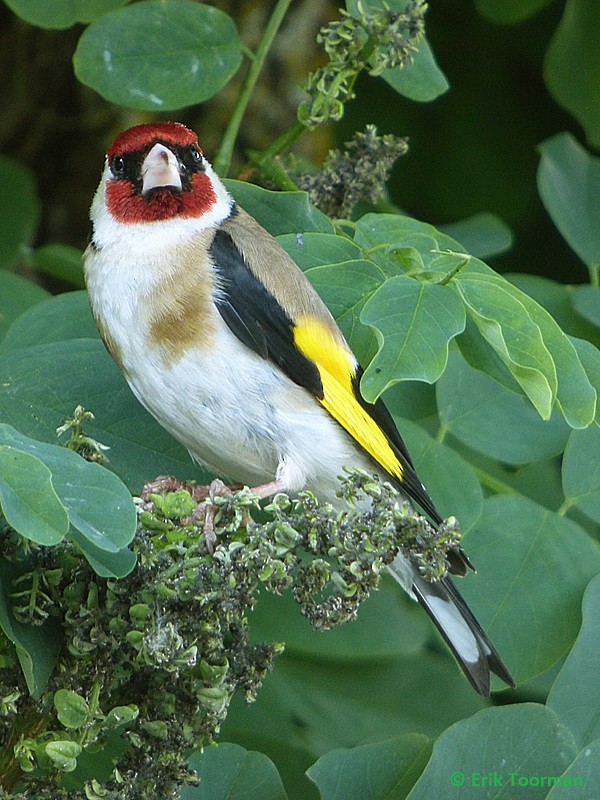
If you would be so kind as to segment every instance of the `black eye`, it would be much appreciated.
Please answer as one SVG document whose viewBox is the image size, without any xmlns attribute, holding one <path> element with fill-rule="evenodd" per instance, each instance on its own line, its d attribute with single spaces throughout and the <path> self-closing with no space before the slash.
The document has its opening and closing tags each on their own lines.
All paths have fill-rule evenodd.
<svg viewBox="0 0 600 800">
<path fill-rule="evenodd" d="M 198 149 L 194 146 L 191 146 L 184 149 L 180 154 L 180 160 L 184 171 L 194 173 L 199 172 L 203 170 L 203 158 Z"/>
<path fill-rule="evenodd" d="M 109 161 L 109 167 L 112 174 L 114 178 L 119 179 L 124 178 L 125 172 L 125 159 L 121 156 L 113 156 Z"/>
</svg>

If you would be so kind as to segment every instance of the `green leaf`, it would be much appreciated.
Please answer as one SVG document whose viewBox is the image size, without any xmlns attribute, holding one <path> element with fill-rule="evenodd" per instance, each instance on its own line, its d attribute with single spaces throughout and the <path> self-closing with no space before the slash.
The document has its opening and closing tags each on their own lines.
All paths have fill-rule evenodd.
<svg viewBox="0 0 600 800">
<path fill-rule="evenodd" d="M 484 339 L 489 343 L 528 396 L 542 418 L 549 419 L 556 396 L 557 380 L 553 359 L 544 342 L 540 328 L 531 318 L 525 305 L 508 290 L 509 284 L 500 276 L 464 271 L 457 278 L 455 283 L 466 305 L 468 312 Z"/>
<path fill-rule="evenodd" d="M 579 635 L 552 687 L 546 703 L 556 714 L 561 722 L 567 726 L 573 735 L 579 747 L 584 747 L 600 736 L 600 632 L 598 626 L 600 615 L 600 576 L 596 576 L 590 583 L 584 595 L 582 607 L 583 621 Z"/>
<path fill-rule="evenodd" d="M 5 0 L 11 9 L 23 19 L 31 24 L 44 28 L 55 29 L 62 29 L 69 28 L 77 22 L 88 22 L 107 12 L 124 5 L 130 0 Z"/>
<path fill-rule="evenodd" d="M 498 24 L 517 24 L 536 14 L 541 9 L 550 4 L 551 0 L 475 0 L 475 5 L 478 11 L 481 15 L 489 20 Z"/>
<path fill-rule="evenodd" d="M 418 43 L 411 61 L 403 66 L 392 69 L 384 69 L 381 76 L 388 84 L 400 94 L 412 100 L 423 102 L 433 100 L 448 90 L 449 85 L 445 75 L 438 66 L 427 40 L 423 37 Z M 404 13 L 407 5 L 406 0 L 363 0 L 362 6 L 355 0 L 346 0 L 346 9 L 360 19 L 364 6 L 368 9 L 390 9 Z"/>
<path fill-rule="evenodd" d="M 596 394 L 585 373 L 574 347 L 545 309 L 477 259 L 472 257 L 466 265 L 458 243 L 431 226 L 401 215 L 381 214 L 367 214 L 357 222 L 355 234 L 356 243 L 366 248 L 375 260 L 383 265 L 404 247 L 413 246 L 423 259 L 424 273 L 420 276 L 437 280 L 438 275 L 450 275 L 454 269 L 461 269 L 452 279 L 453 285 L 459 288 L 479 329 L 517 379 L 522 381 L 528 393 L 545 415 L 549 415 L 551 401 L 555 397 L 569 425 L 576 428 L 587 426 L 595 416 Z"/>
<path fill-rule="evenodd" d="M 486 339 L 481 336 L 478 328 L 473 319 L 468 315 L 465 328 L 461 335 L 457 337 L 456 344 L 461 354 L 470 366 L 496 381 L 501 386 L 526 399 L 528 397 L 503 362 L 500 357 Z M 539 417 L 533 406 L 532 410 Z M 526 401 L 531 405 L 530 401 Z"/>
<path fill-rule="evenodd" d="M 73 691 L 64 689 L 58 689 L 54 695 L 54 706 L 56 710 L 58 719 L 65 728 L 72 729 L 76 729 L 81 727 L 87 722 L 90 711 L 85 698 Z"/>
<path fill-rule="evenodd" d="M 13 583 L 27 568 L 21 563 L 9 562 L 0 556 L 0 626 L 7 637 L 14 645 L 30 693 L 34 699 L 39 700 L 57 661 L 62 642 L 62 629 L 57 620 L 48 619 L 41 625 L 26 625 L 15 619 L 12 612 L 12 603 L 10 599 Z"/>
<path fill-rule="evenodd" d="M 406 419 L 416 421 L 434 420 L 437 422 L 437 409 L 434 386 L 417 381 L 409 381 L 396 384 L 387 391 L 384 396 L 385 404 L 393 415 Z"/>
<path fill-rule="evenodd" d="M 438 253 L 431 251 L 448 250 L 456 251 L 460 249 L 459 243 L 430 225 L 410 217 L 399 214 L 369 213 L 357 220 L 354 241 L 367 250 L 367 254 L 379 263 L 382 255 L 384 263 L 389 262 L 390 258 L 395 259 L 398 251 L 411 247 L 417 250 L 422 259 L 424 266 L 428 268 L 431 261 L 438 258 Z M 445 271 L 449 271 L 456 263 L 451 263 Z"/>
<path fill-rule="evenodd" d="M 419 734 L 408 734 L 389 740 L 348 749 L 333 750 L 320 758 L 307 772 L 308 776 L 318 785 L 322 800 L 404 800 L 428 761 L 431 751 L 431 743 L 427 737 Z"/>
<path fill-rule="evenodd" d="M 238 69 L 242 61 L 241 46 L 234 23 L 229 16 L 215 7 L 186 0 L 141 0 L 143 1 L 102 16 L 85 30 L 80 39 L 73 59 L 75 72 L 80 81 L 94 89 L 107 100 L 131 108 L 152 111 L 167 111 L 197 104 L 210 98 L 226 85 Z"/>
<path fill-rule="evenodd" d="M 16 260 L 33 237 L 37 226 L 40 210 L 39 203 L 37 199 L 35 183 L 32 173 L 24 167 L 6 156 L 0 156 L 0 268 L 8 265 Z"/>
<path fill-rule="evenodd" d="M 104 720 L 102 726 L 102 746 L 98 747 L 94 745 L 85 747 L 77 759 L 77 768 L 70 773 L 61 775 L 61 788 L 67 792 L 76 795 L 83 790 L 84 785 L 93 781 L 102 784 L 108 783 L 114 776 L 115 765 L 121 763 L 125 753 L 131 745 L 122 735 L 122 730 L 106 728 Z"/>
<path fill-rule="evenodd" d="M 571 432 L 565 451 L 562 463 L 562 482 L 566 500 L 596 522 L 600 522 L 600 428 L 598 424 L 593 424 L 585 429 Z"/>
<path fill-rule="evenodd" d="M 556 514 L 526 498 L 514 495 L 497 495 L 484 500 L 482 516 L 464 537 L 464 546 L 478 573 L 461 582 L 460 589 L 519 683 L 543 672 L 571 647 L 579 631 L 581 598 L 589 580 L 600 570 L 600 551 L 581 527 L 565 517 Z"/>
<path fill-rule="evenodd" d="M 567 729 L 560 725 L 554 713 L 543 706 L 531 703 L 484 709 L 469 719 L 462 720 L 443 733 L 435 743 L 430 761 L 409 796 L 411 800 L 446 800 L 450 797 L 476 798 L 480 800 L 513 800 L 522 792 L 530 800 L 541 800 L 546 797 L 548 788 L 534 783 L 523 790 L 518 784 L 519 776 L 560 776 L 576 754 L 574 742 Z"/>
<path fill-rule="evenodd" d="M 460 243 L 466 252 L 483 259 L 506 252 L 512 247 L 513 237 L 510 228 L 497 216 L 493 214 L 482 212 L 451 224 L 440 226 L 440 230 Z"/>
<path fill-rule="evenodd" d="M 56 442 L 56 430 L 80 403 L 95 413 L 96 420 L 85 427 L 87 434 L 109 447 L 110 469 L 121 477 L 132 493 L 139 493 L 144 484 L 158 475 L 183 473 L 185 479 L 206 482 L 207 473 L 192 464 L 189 454 L 138 403 L 99 339 L 73 339 L 34 346 L 8 353 L 0 358 L 0 417 L 9 421 L 26 435 L 49 442 Z M 47 322 L 49 332 L 56 326 L 61 330 L 64 322 L 60 315 L 63 307 L 59 302 L 56 315 L 51 301 L 40 313 Z"/>
<path fill-rule="evenodd" d="M 545 207 L 557 228 L 569 245 L 589 268 L 600 265 L 600 159 L 589 155 L 585 149 L 578 144 L 571 134 L 561 133 L 546 140 L 540 145 L 541 159 L 537 175 L 538 189 Z M 584 81 L 577 79 L 577 86 Z M 568 91 L 575 91 L 575 84 Z"/>
<path fill-rule="evenodd" d="M 444 94 L 449 88 L 448 80 L 438 65 L 430 46 L 426 39 L 422 39 L 419 43 L 417 51 L 414 55 L 412 63 L 401 67 L 383 70 L 381 76 L 395 91 L 411 100 L 419 102 L 429 102 Z"/>
<path fill-rule="evenodd" d="M 537 369 L 546 369 L 542 376 L 548 383 L 551 390 L 556 386 L 556 401 L 568 424 L 574 428 L 582 428 L 590 424 L 596 412 L 596 391 L 590 383 L 574 346 L 547 311 L 528 296 L 488 268 L 484 263 L 474 259 L 456 277 L 454 283 L 461 288 L 468 284 L 467 296 L 475 304 L 479 298 L 485 309 L 485 314 L 491 315 L 492 323 L 488 330 L 485 319 L 479 319 L 478 327 L 483 327 L 490 336 L 487 340 L 495 347 L 496 323 L 500 324 L 500 339 L 495 350 L 532 400 L 529 390 L 533 393 L 543 385 L 543 380 L 537 378 Z M 507 361 L 502 357 L 503 346 L 502 339 L 511 344 L 507 348 L 509 358 L 514 357 L 515 361 Z M 495 311 L 490 301 L 495 297 L 499 303 L 506 298 L 506 307 L 499 307 Z M 518 323 L 519 306 L 524 307 L 527 321 Z M 481 309 L 473 305 L 473 316 L 481 317 Z M 525 375 L 521 373 L 520 361 L 526 365 Z M 526 354 L 523 348 L 533 348 L 533 354 Z M 542 391 L 538 396 L 540 400 L 547 399 Z M 523 333 L 525 337 L 522 341 L 518 333 Z M 548 354 L 552 363 L 551 369 L 548 360 Z M 540 338 L 533 324 L 539 329 Z M 528 374 L 527 367 L 533 371 Z"/>
<path fill-rule="evenodd" d="M 207 748 L 202 752 L 194 752 L 189 759 L 190 767 L 198 773 L 201 783 L 196 787 L 185 787 L 181 789 L 180 796 L 181 800 L 286 800 L 287 796 L 276 768 L 272 762 L 262 753 L 247 751 L 235 744 L 221 743 L 215 747 Z"/>
<path fill-rule="evenodd" d="M 80 744 L 70 740 L 55 740 L 46 744 L 44 748 L 45 753 L 59 770 L 66 772 L 71 772 L 77 767 L 77 758 L 83 750 Z"/>
<path fill-rule="evenodd" d="M 85 284 L 84 280 L 81 251 L 72 246 L 60 244 L 49 244 L 36 249 L 31 255 L 31 263 L 34 268 L 43 273 L 78 288 L 84 288 Z"/>
<path fill-rule="evenodd" d="M 378 350 L 374 330 L 361 322 L 361 312 L 369 298 L 381 287 L 385 280 L 384 272 L 374 262 L 363 260 L 358 260 L 308 269 L 306 275 L 330 310 L 353 351 L 361 364 L 368 363 Z"/>
<path fill-rule="evenodd" d="M 122 578 L 130 574 L 136 563 L 137 558 L 135 553 L 125 547 L 115 552 L 109 552 L 96 546 L 87 538 L 73 527 L 71 527 L 67 538 L 77 545 L 90 565 L 100 577 L 109 578 Z"/>
<path fill-rule="evenodd" d="M 308 778 L 305 772 L 315 761 L 318 756 L 302 746 L 296 748 L 277 737 L 278 732 L 269 727 L 265 730 L 237 729 L 233 735 L 236 743 L 244 747 L 248 750 L 254 750 L 264 754 L 273 761 L 280 775 L 290 800 L 320 800 L 319 793 L 316 787 Z M 220 738 L 232 738 L 221 735 Z"/>
<path fill-rule="evenodd" d="M 338 234 L 315 232 L 305 232 L 300 237 L 295 234 L 284 234 L 276 237 L 278 242 L 294 260 L 299 267 L 305 272 L 313 268 L 341 264 L 351 261 L 361 260 L 364 252 L 352 240 Z"/>
<path fill-rule="evenodd" d="M 516 469 L 507 465 L 499 464 L 491 460 L 485 459 L 485 463 L 481 463 L 482 459 L 478 465 L 482 479 L 482 483 L 493 483 L 495 478 L 517 493 L 525 496 L 542 506 L 556 512 L 560 510 L 563 499 L 559 459 L 551 457 L 543 460 L 534 462 Z"/>
<path fill-rule="evenodd" d="M 574 310 L 581 316 L 600 329 L 600 287 L 590 285 L 576 286 L 572 292 L 572 302 Z"/>
<path fill-rule="evenodd" d="M 424 102 L 433 100 L 445 92 L 449 87 L 448 81 L 437 64 L 434 56 L 426 39 L 422 38 L 418 43 L 411 62 L 401 67 L 383 70 L 381 77 L 399 93 L 413 100 Z M 406 0 L 363 0 L 363 6 L 373 9 L 390 9 L 404 13 L 407 5 Z M 357 0 L 346 0 L 345 4 L 348 11 L 359 18 L 363 12 Z"/>
<path fill-rule="evenodd" d="M 591 384 L 594 388 L 598 396 L 600 396 L 600 350 L 591 343 L 591 342 L 574 337 L 570 337 L 571 342 L 575 348 L 579 358 Z M 600 408 L 597 408 L 596 421 L 600 418 Z"/>
<path fill-rule="evenodd" d="M 42 288 L 21 276 L 0 270 L 0 349 L 3 344 L 2 338 L 16 319 L 29 308 L 49 297 L 49 293 Z"/>
<path fill-rule="evenodd" d="M 590 424 L 596 415 L 598 392 L 591 382 L 587 374 L 588 367 L 583 365 L 583 356 L 580 357 L 579 351 L 570 337 L 566 336 L 553 319 L 542 307 L 528 299 L 527 304 L 532 317 L 542 330 L 545 342 L 553 358 L 558 378 L 557 405 L 569 426 L 573 428 L 583 428 Z"/>
<path fill-rule="evenodd" d="M 334 233 L 333 225 L 327 216 L 310 204 L 307 192 L 297 191 L 271 191 L 249 183 L 233 180 L 225 180 L 224 184 L 242 208 L 250 214 L 273 236 L 279 236 L 285 234 L 303 234 L 309 232 Z M 298 246 L 302 250 L 303 238 L 299 235 Z"/>
<path fill-rule="evenodd" d="M 436 395 L 441 422 L 449 432 L 467 446 L 504 463 L 520 465 L 537 461 L 562 453 L 566 444 L 570 430 L 560 415 L 555 411 L 546 422 L 540 417 L 522 392 L 512 391 L 481 371 L 471 368 L 458 352 L 451 352 L 447 368 L 436 385 Z"/>
<path fill-rule="evenodd" d="M 86 291 L 74 291 L 51 297 L 44 293 L 40 299 L 49 298 L 44 302 L 40 302 L 34 307 L 27 309 L 14 321 L 0 345 L 0 355 L 13 352 L 37 345 L 73 339 L 99 338 L 97 329 L 91 314 Z"/>
<path fill-rule="evenodd" d="M 361 391 L 366 400 L 373 403 L 386 388 L 402 380 L 419 380 L 433 384 L 444 371 L 448 356 L 448 342 L 465 328 L 465 309 L 452 287 L 422 283 L 408 277 L 398 276 L 389 279 L 369 298 L 360 315 L 361 321 L 373 327 L 380 347 L 379 351 L 366 370 L 361 382 Z"/>
<path fill-rule="evenodd" d="M 126 706 L 116 706 L 111 709 L 103 721 L 103 728 L 108 729 L 115 729 L 126 726 L 135 720 L 139 715 L 139 709 L 134 705 L 130 705 Z"/>
<path fill-rule="evenodd" d="M 594 340 L 594 336 L 599 341 L 598 333 L 593 326 L 580 317 L 573 313 L 574 306 L 573 299 L 580 289 L 585 289 L 585 286 L 575 287 L 538 275 L 534 275 L 523 273 L 504 273 L 503 276 L 512 284 L 529 296 L 549 312 L 561 329 L 569 335 Z"/>
<path fill-rule="evenodd" d="M 482 489 L 476 474 L 470 464 L 451 448 L 433 438 L 420 426 L 406 419 L 396 419 L 398 428 L 404 440 L 418 474 L 426 486 L 436 506 L 444 517 L 452 515 L 457 516 L 464 534 L 471 527 L 481 514 L 483 499 Z"/>
<path fill-rule="evenodd" d="M 315 758 L 335 747 L 350 747 L 418 731 L 429 736 L 437 736 L 449 725 L 481 708 L 483 703 L 460 673 L 449 654 L 428 648 L 415 654 L 362 662 L 340 658 L 317 659 L 285 653 L 278 658 L 273 672 L 265 682 L 251 708 L 240 699 L 234 700 L 222 730 L 222 736 L 251 742 L 258 732 L 281 746 L 307 749 Z M 427 620 L 424 610 L 416 609 Z"/>
<path fill-rule="evenodd" d="M 7 444 L 0 445 L 0 505 L 7 522 L 23 536 L 39 544 L 54 545 L 63 539 L 69 529 L 69 519 L 67 513 L 52 484 L 52 473 L 37 457 Z"/>
<path fill-rule="evenodd" d="M 430 622 L 419 613 L 418 607 L 401 593 L 392 579 L 386 577 L 377 591 L 361 604 L 356 619 L 325 633 L 313 629 L 308 621 L 301 613 L 298 605 L 289 591 L 280 596 L 266 592 L 262 594 L 250 617 L 250 630 L 253 641 L 284 641 L 287 652 L 307 657 L 345 661 L 375 661 L 399 655 L 419 652 L 425 645 L 430 633 Z"/>
<path fill-rule="evenodd" d="M 8 445 L 10 450 L 17 448 L 30 459 L 39 460 L 52 477 L 52 484 L 65 515 L 66 534 L 69 521 L 88 540 L 98 548 L 114 553 L 131 542 L 135 533 L 137 520 L 136 511 L 129 492 L 117 476 L 98 464 L 88 462 L 76 453 L 64 447 L 44 443 L 25 436 L 7 424 L 0 424 L 0 446 Z"/>
<path fill-rule="evenodd" d="M 561 777 L 557 784 L 553 786 L 547 796 L 546 800 L 589 800 L 590 796 L 589 791 L 590 787 L 598 785 L 598 781 L 600 774 L 600 740 L 596 740 L 582 750 Z"/>
<path fill-rule="evenodd" d="M 600 35 L 600 14 L 596 0 L 569 0 L 565 7 L 562 19 L 547 49 L 544 66 L 544 76 L 550 93 L 559 104 L 573 115 L 585 130 L 586 137 L 592 146 L 600 147 L 600 97 L 598 91 L 600 80 L 600 54 L 598 46 Z"/>
</svg>

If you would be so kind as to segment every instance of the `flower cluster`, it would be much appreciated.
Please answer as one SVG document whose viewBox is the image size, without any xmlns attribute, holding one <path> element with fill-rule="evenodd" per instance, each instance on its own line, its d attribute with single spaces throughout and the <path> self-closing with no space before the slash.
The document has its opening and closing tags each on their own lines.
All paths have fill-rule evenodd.
<svg viewBox="0 0 600 800">
<path fill-rule="evenodd" d="M 260 589 L 276 593 L 291 590 L 303 612 L 316 627 L 329 628 L 353 618 L 361 602 L 377 587 L 381 572 L 402 549 L 431 581 L 445 575 L 447 551 L 457 545 L 459 534 L 453 522 L 436 531 L 388 484 L 356 470 L 341 482 L 339 507 L 321 503 L 308 491 L 293 499 L 277 494 L 265 508 L 268 521 L 255 521 L 260 502 L 248 489 L 212 495 L 215 541 L 208 542 L 195 514 L 196 501 L 186 489 L 157 493 L 138 503 L 140 523 L 134 545 L 138 564 L 128 576 L 119 580 L 98 576 L 72 544 L 29 548 L 24 575 L 11 598 L 24 621 L 31 625 L 54 619 L 65 636 L 58 663 L 40 698 L 30 698 L 7 641 L 1 643 L 6 654 L 0 676 L 1 731 L 5 745 L 0 760 L 14 787 L 20 780 L 24 793 L 11 797 L 44 800 L 141 800 L 148 797 L 177 798 L 180 786 L 196 780 L 185 759 L 190 749 L 210 743 L 217 734 L 235 692 L 252 701 L 283 645 L 279 643 L 250 644 L 247 612 L 255 606 Z M 67 791 L 61 778 L 68 772 L 77 781 L 80 757 L 93 751 L 99 765 L 94 781 Z M 14 535 L 4 532 L 12 544 L 11 558 L 18 558 Z M 38 609 L 27 618 L 26 607 Z"/>
<path fill-rule="evenodd" d="M 408 151 L 407 139 L 390 134 L 379 136 L 375 126 L 367 125 L 364 132 L 357 133 L 351 141 L 346 142 L 343 151 L 336 149 L 330 152 L 319 172 L 315 174 L 301 173 L 296 179 L 299 186 L 309 193 L 311 202 L 331 218 L 338 219 L 348 218 L 359 199 L 373 203 L 377 202 L 384 193 L 387 179 L 396 160 Z"/>
<path fill-rule="evenodd" d="M 328 63 L 311 74 L 305 87 L 309 99 L 299 107 L 298 119 L 307 126 L 312 127 L 326 122 L 337 121 L 342 117 L 344 104 L 354 97 L 354 85 L 359 74 L 365 70 L 374 75 L 379 75 L 386 69 L 400 68 L 411 61 L 424 32 L 424 16 L 427 6 L 423 0 L 409 0 L 401 11 L 389 7 L 385 2 L 381 5 L 373 5 L 363 0 L 356 0 L 356 13 L 340 10 L 341 18 L 321 29 L 317 39 L 322 44 L 329 58 Z"/>
</svg>

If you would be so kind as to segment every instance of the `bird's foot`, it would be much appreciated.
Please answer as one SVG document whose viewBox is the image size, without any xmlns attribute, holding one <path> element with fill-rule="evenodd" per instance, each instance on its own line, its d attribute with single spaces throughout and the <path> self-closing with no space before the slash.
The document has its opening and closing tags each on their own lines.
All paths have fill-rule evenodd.
<svg viewBox="0 0 600 800">
<path fill-rule="evenodd" d="M 209 494 L 210 487 L 206 485 L 200 485 L 190 482 L 184 482 L 179 480 L 173 476 L 167 475 L 161 475 L 144 485 L 141 494 L 142 499 L 147 500 L 151 494 L 157 493 L 158 494 L 183 490 L 187 491 L 195 502 L 201 502 L 207 498 Z"/>
<path fill-rule="evenodd" d="M 285 483 L 281 479 L 277 479 L 268 483 L 257 486 L 250 489 L 252 493 L 263 499 L 270 497 L 278 492 L 285 491 L 286 487 Z"/>
<path fill-rule="evenodd" d="M 186 490 L 197 504 L 196 508 L 190 516 L 180 520 L 185 525 L 202 525 L 209 554 L 213 554 L 217 539 L 214 522 L 218 507 L 214 502 L 215 496 L 226 496 L 242 489 L 243 484 L 226 484 L 217 478 L 208 485 L 201 485 L 181 481 L 173 476 L 167 475 L 161 475 L 144 485 L 141 494 L 142 499 L 149 500 L 151 495 Z M 261 498 L 267 498 L 285 488 L 282 481 L 276 480 L 271 482 L 251 488 L 251 492 Z M 245 513 L 242 525 L 246 525 L 251 517 Z"/>
<path fill-rule="evenodd" d="M 226 485 L 222 480 L 214 479 L 209 486 L 197 487 L 205 490 L 204 496 L 190 517 L 183 521 L 185 524 L 202 525 L 204 535 L 208 552 L 213 555 L 217 539 L 214 522 L 218 507 L 214 502 L 215 497 L 231 495 L 233 492 L 243 488 L 238 484 Z"/>
</svg>

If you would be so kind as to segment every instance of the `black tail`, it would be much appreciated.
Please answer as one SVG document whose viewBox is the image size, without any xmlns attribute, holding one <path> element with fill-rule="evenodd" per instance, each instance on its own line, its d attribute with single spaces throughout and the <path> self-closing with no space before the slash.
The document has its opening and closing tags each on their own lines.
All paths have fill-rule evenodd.
<svg viewBox="0 0 600 800">
<path fill-rule="evenodd" d="M 496 650 L 462 597 L 448 577 L 436 582 L 429 582 L 414 573 L 412 588 L 414 595 L 430 616 L 454 655 L 466 676 L 477 692 L 484 697 L 489 697 L 490 689 L 490 671 L 494 673 L 510 686 L 515 687 L 514 680 Z"/>
</svg>

